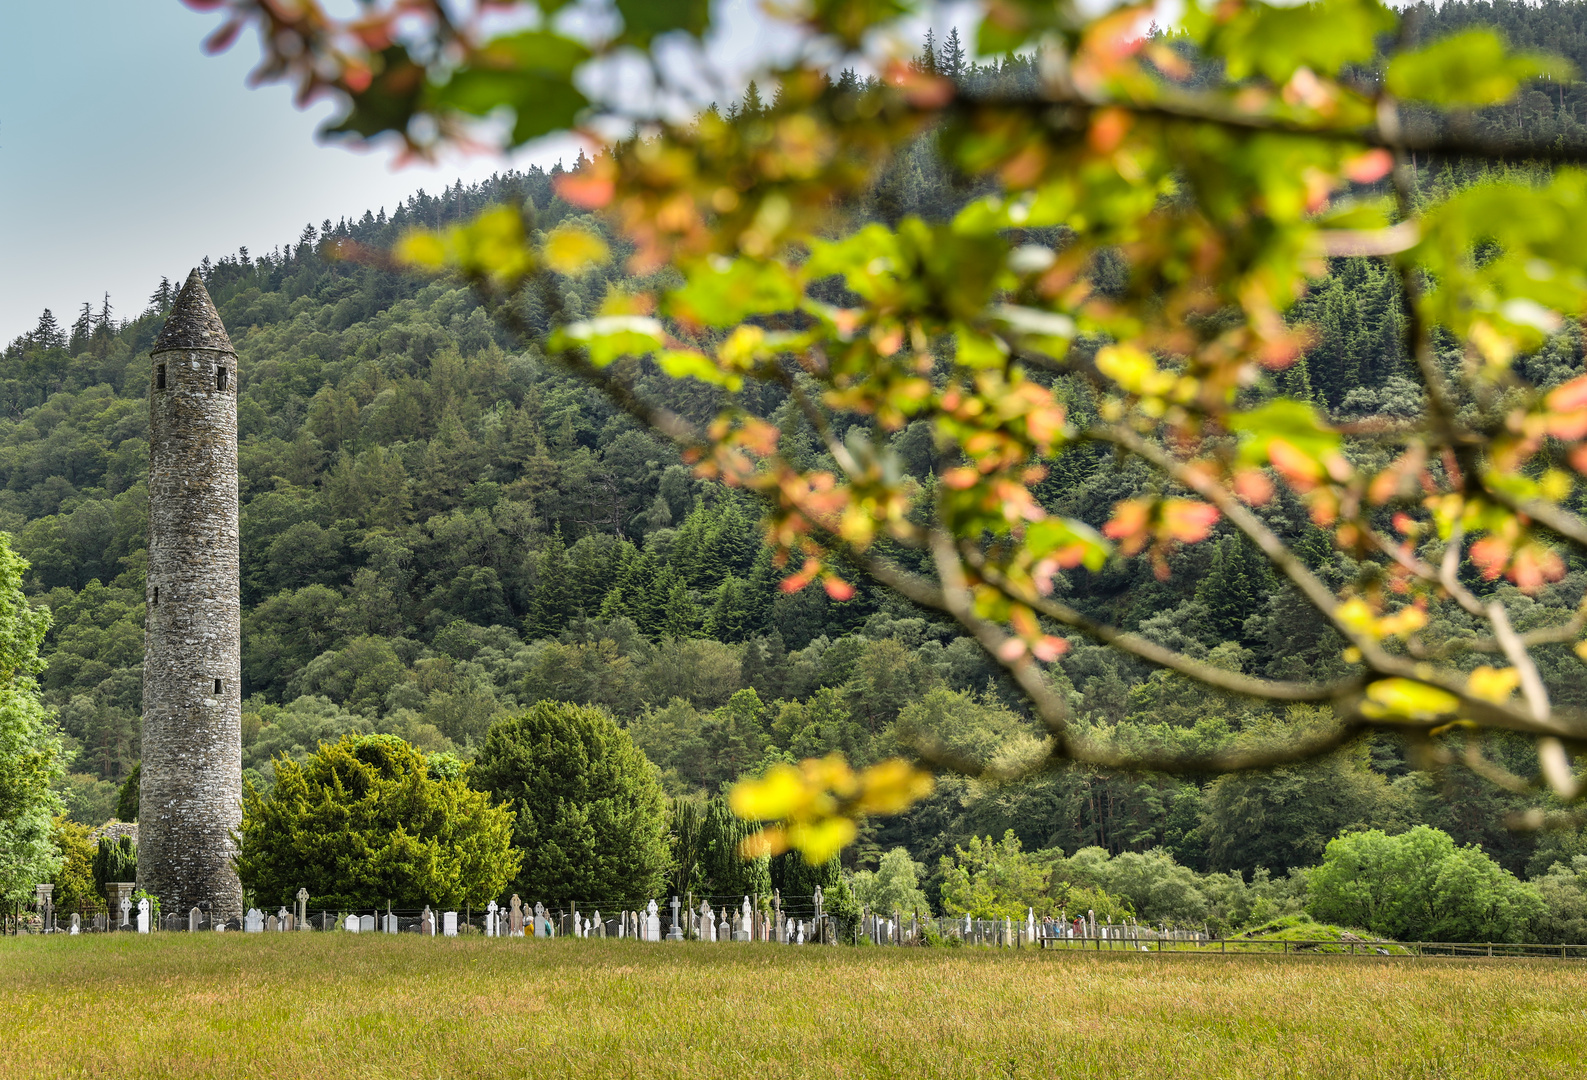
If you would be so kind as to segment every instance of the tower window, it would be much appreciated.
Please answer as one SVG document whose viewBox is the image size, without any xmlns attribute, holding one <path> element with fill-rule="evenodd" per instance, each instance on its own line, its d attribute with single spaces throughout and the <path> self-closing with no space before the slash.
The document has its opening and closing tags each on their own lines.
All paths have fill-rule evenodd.
<svg viewBox="0 0 1587 1080">
<path fill-rule="evenodd" d="M 166 388 L 166 367 L 163 363 L 156 366 L 156 389 L 162 390 Z"/>
<path fill-rule="evenodd" d="M 152 601 L 153 604 L 157 605 L 159 601 L 159 586 L 154 586 L 153 590 Z"/>
<path fill-rule="evenodd" d="M 216 373 L 216 386 L 217 390 L 223 391 L 227 389 L 228 383 L 228 370 L 224 367 L 218 367 Z"/>
<path fill-rule="evenodd" d="M 213 692 L 216 697 L 222 694 L 222 680 L 217 677 L 214 681 L 214 687 Z"/>
</svg>

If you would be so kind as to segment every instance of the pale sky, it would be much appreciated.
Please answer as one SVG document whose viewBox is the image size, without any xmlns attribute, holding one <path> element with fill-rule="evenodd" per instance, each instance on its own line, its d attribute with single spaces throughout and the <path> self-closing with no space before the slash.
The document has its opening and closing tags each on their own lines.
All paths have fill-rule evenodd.
<svg viewBox="0 0 1587 1080">
<path fill-rule="evenodd" d="M 250 90 L 244 82 L 259 53 L 250 34 L 220 57 L 204 56 L 199 43 L 218 23 L 216 15 L 195 13 L 176 0 L 0 0 L 0 346 L 32 328 L 45 306 L 68 326 L 81 303 L 109 292 L 118 317 L 141 313 L 163 274 L 177 282 L 206 255 L 216 259 L 245 245 L 256 254 L 296 240 L 304 225 L 391 207 L 421 188 L 434 192 L 458 179 L 479 180 L 509 164 L 494 155 L 392 171 L 389 151 L 358 152 L 317 142 L 313 133 L 333 110 L 329 102 L 299 113 L 283 85 Z M 710 50 L 725 83 L 741 85 L 756 59 L 788 48 L 788 30 L 761 17 L 751 0 L 719 0 L 723 38 Z M 528 147 L 510 163 L 520 167 L 576 157 L 577 145 L 563 138 Z M 931 18 L 941 31 L 954 22 L 968 26 L 963 6 L 946 5 Z"/>
</svg>

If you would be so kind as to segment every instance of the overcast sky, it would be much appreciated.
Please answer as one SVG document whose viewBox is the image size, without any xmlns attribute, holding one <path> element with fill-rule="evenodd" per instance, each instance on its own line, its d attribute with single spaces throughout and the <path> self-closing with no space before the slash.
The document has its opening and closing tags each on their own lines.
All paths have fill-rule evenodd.
<svg viewBox="0 0 1587 1080">
<path fill-rule="evenodd" d="M 259 55 L 251 35 L 217 58 L 203 55 L 199 44 L 218 19 L 191 11 L 176 0 L 0 0 L 0 346 L 32 328 L 46 306 L 68 326 L 80 304 L 108 292 L 118 316 L 140 313 L 163 275 L 179 280 L 206 255 L 215 258 L 246 246 L 256 254 L 295 240 L 305 224 L 394 206 L 413 192 L 485 177 L 505 164 L 499 157 L 454 159 L 435 167 L 412 166 L 393 172 L 387 152 L 361 153 L 316 141 L 314 132 L 333 110 L 329 102 L 299 113 L 282 85 L 250 91 L 244 79 Z M 712 51 L 731 83 L 759 57 L 787 45 L 787 32 L 761 17 L 751 0 L 723 0 L 724 40 Z M 510 163 L 520 167 L 576 157 L 576 146 L 565 138 L 530 147 Z M 932 20 L 945 26 L 965 13 L 948 6 Z"/>
</svg>

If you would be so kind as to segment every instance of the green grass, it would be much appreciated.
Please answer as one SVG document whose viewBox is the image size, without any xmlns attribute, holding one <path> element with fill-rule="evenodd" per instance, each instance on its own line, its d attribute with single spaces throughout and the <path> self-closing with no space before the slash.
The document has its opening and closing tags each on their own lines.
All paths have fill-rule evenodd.
<svg viewBox="0 0 1587 1080">
<path fill-rule="evenodd" d="M 1535 961 L 1469 961 L 939 950 L 419 938 L 415 936 L 169 934 L 0 940 L 0 1077 L 460 1077 L 501 1078 L 664 1077 L 1166 1077 L 1207 1078 L 1362 1077 L 1577 1077 L 1587 1054 L 1587 964 Z"/>
</svg>

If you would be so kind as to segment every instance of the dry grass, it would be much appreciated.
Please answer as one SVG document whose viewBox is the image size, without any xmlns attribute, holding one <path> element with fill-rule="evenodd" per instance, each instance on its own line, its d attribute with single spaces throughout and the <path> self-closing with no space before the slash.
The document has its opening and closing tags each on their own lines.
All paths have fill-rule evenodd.
<svg viewBox="0 0 1587 1080">
<path fill-rule="evenodd" d="M 599 942 L 432 940 L 406 936 L 169 934 L 0 940 L 0 1078 L 60 1077 L 592 1077 L 1064 1077 L 1284 1078 L 1289 1077 L 1576 1077 L 1587 1058 L 1587 965 L 1546 962 L 1099 954 Z"/>
</svg>

